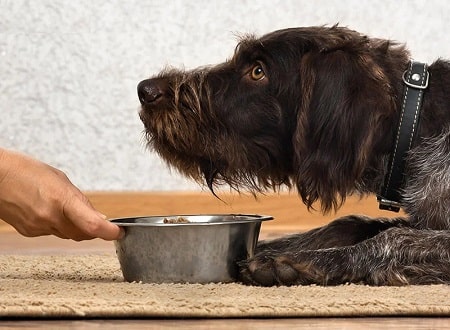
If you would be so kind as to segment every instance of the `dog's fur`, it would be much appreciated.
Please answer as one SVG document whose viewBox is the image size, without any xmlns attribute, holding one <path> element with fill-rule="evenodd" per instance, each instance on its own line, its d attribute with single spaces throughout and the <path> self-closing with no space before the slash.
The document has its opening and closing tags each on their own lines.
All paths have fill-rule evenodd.
<svg viewBox="0 0 450 330">
<path fill-rule="evenodd" d="M 169 165 L 198 181 L 205 180 L 209 188 L 225 183 L 236 189 L 245 188 L 255 193 L 285 185 L 296 187 L 303 202 L 310 208 L 319 202 L 324 212 L 336 209 L 353 193 L 366 194 L 380 192 L 399 121 L 403 89 L 402 76 L 411 58 L 404 46 L 387 40 L 370 38 L 341 26 L 285 29 L 257 38 L 248 35 L 240 41 L 232 58 L 221 64 L 189 71 L 165 70 L 155 77 L 140 83 L 138 91 L 142 106 L 140 115 L 145 127 L 149 145 L 155 149 Z M 403 204 L 408 218 L 372 219 L 362 216 L 349 216 L 336 220 L 325 227 L 259 244 L 253 257 L 240 264 L 243 282 L 263 286 L 309 284 L 331 285 L 349 282 L 359 282 L 374 285 L 402 285 L 407 284 L 450 283 L 450 62 L 440 59 L 429 65 L 430 79 L 429 88 L 425 91 L 417 138 L 407 160 L 407 180 L 402 188 Z"/>
</svg>

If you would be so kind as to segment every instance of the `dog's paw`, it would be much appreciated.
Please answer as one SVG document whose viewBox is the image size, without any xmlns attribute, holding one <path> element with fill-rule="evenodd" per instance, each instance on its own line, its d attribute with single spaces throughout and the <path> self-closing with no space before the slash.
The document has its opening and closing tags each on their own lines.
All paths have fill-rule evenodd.
<svg viewBox="0 0 450 330">
<path fill-rule="evenodd" d="M 284 255 L 275 256 L 267 254 L 259 254 L 252 258 L 240 263 L 240 279 L 244 284 L 265 286 L 286 285 L 305 285 L 315 283 L 322 283 L 324 275 L 321 271 L 310 262 L 304 261 L 296 261 L 292 256 Z"/>
</svg>

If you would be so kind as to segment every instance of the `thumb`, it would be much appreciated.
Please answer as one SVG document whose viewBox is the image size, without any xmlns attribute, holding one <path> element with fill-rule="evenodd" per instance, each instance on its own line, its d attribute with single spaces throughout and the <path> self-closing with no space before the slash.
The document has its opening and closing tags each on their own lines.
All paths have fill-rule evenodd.
<svg viewBox="0 0 450 330">
<path fill-rule="evenodd" d="M 106 240 L 117 240 L 123 237 L 124 232 L 122 228 L 106 220 L 106 216 L 93 208 L 90 204 L 74 196 L 69 202 L 65 204 L 64 213 L 67 219 L 73 223 L 79 230 L 88 235 Z"/>
</svg>

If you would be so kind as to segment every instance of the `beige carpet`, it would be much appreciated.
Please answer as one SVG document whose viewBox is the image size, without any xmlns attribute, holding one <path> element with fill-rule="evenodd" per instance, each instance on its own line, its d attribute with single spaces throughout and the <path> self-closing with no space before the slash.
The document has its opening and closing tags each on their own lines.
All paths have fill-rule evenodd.
<svg viewBox="0 0 450 330">
<path fill-rule="evenodd" d="M 0 255 L 0 318 L 57 318 L 100 317 L 104 318 L 121 317 L 175 317 L 179 318 L 196 317 L 300 317 L 333 316 L 450 316 L 450 287 L 445 285 L 398 287 L 371 287 L 359 285 L 346 285 L 334 287 L 321 287 L 317 286 L 265 288 L 243 286 L 239 284 L 210 284 L 206 285 L 186 284 L 148 284 L 123 282 L 118 262 L 114 254 L 71 256 L 24 256 Z"/>
</svg>

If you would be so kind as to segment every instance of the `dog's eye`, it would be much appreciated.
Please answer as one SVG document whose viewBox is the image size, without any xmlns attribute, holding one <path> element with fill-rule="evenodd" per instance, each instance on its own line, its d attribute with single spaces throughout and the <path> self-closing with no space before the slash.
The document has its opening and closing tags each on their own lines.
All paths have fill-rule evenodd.
<svg viewBox="0 0 450 330">
<path fill-rule="evenodd" d="M 256 80 L 260 80 L 264 78 L 265 77 L 265 73 L 263 68 L 260 64 L 256 64 L 251 70 L 250 74 L 252 79 L 256 81 Z"/>
</svg>

